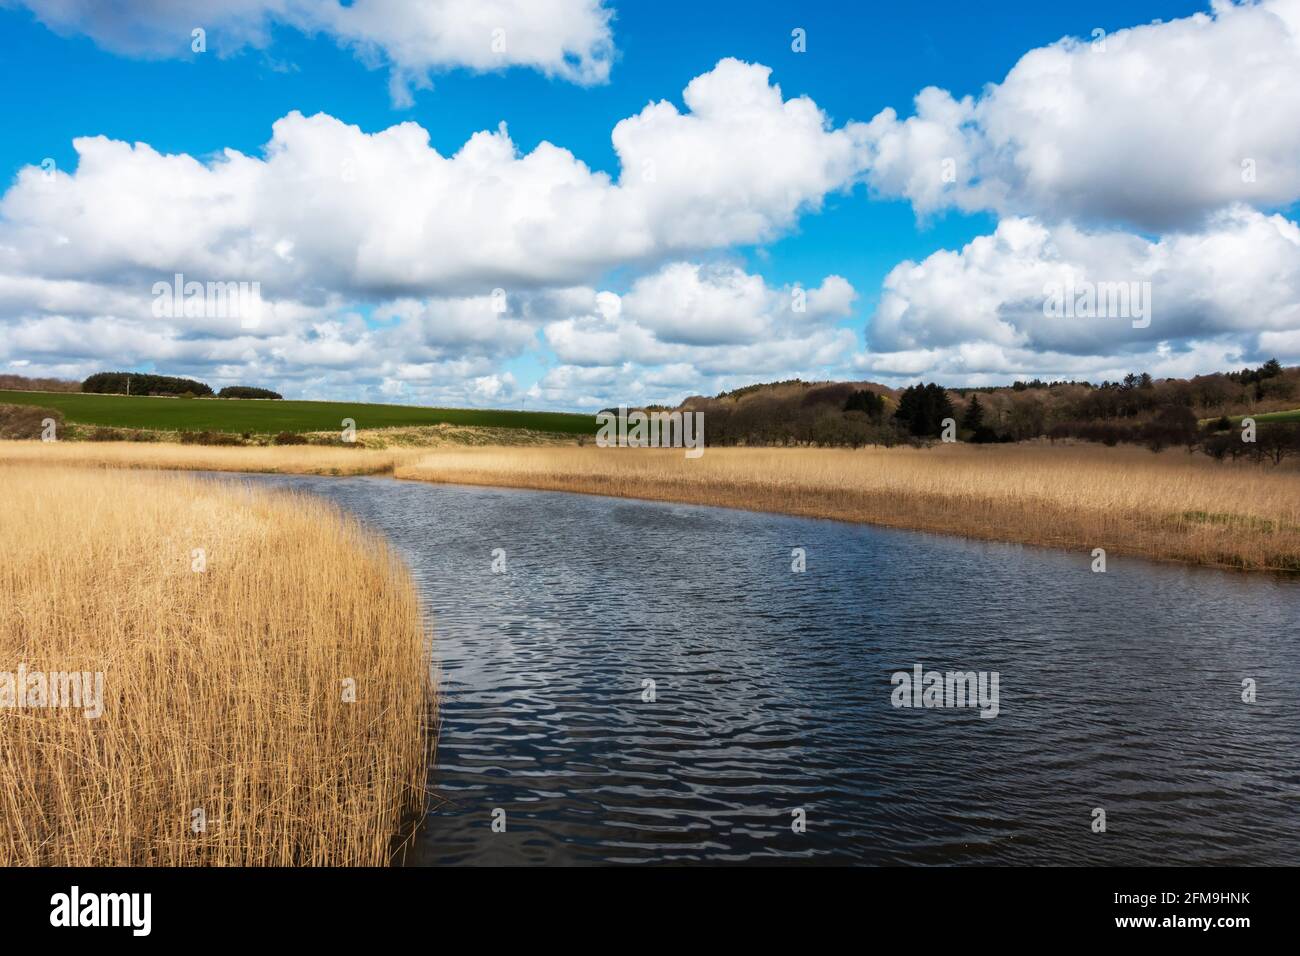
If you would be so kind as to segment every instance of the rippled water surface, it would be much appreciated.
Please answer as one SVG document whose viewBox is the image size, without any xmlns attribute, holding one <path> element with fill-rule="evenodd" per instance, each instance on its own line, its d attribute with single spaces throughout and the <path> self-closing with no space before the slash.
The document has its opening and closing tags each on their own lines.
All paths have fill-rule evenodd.
<svg viewBox="0 0 1300 956">
<path fill-rule="evenodd" d="M 308 490 L 339 503 L 394 540 L 409 560 L 434 619 L 441 672 L 443 723 L 432 784 L 440 797 L 409 863 L 808 862 L 891 864 L 1300 864 L 1300 582 L 1111 558 L 1107 574 L 1090 573 L 1090 556 L 758 513 L 540 492 L 441 486 L 373 478 L 255 477 L 249 481 Z M 889 676 L 919 663 L 933 669 L 999 672 L 999 715 L 983 720 L 974 709 L 895 709 Z M 806 548 L 807 572 L 791 573 L 791 549 Z M 1241 702 L 1243 678 L 1257 681 L 1257 703 Z M 494 548 L 506 551 L 506 574 L 491 572 Z M 1106 833 L 1092 833 L 1094 807 L 1106 810 Z M 792 832 L 793 810 L 806 814 L 806 833 Z M 491 831 L 496 808 L 505 811 L 506 832 Z"/>
</svg>

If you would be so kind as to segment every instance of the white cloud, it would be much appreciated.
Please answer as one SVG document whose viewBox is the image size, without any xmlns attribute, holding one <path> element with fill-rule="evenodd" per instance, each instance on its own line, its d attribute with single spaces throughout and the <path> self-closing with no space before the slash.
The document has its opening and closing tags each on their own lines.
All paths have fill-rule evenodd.
<svg viewBox="0 0 1300 956">
<path fill-rule="evenodd" d="M 820 287 L 806 291 L 800 287 L 770 288 L 760 276 L 749 274 L 734 266 L 706 267 L 693 263 L 674 262 L 655 274 L 639 278 L 621 301 L 622 315 L 666 343 L 700 346 L 748 343 L 796 327 L 807 328 L 826 318 L 846 318 L 856 295 L 850 284 L 840 276 L 828 276 Z"/>
<path fill-rule="evenodd" d="M 513 395 L 515 387 L 514 377 L 510 372 L 475 377 L 470 383 L 473 394 L 482 402 L 489 402 Z"/>
<path fill-rule="evenodd" d="M 28 359 L 65 374 L 154 363 L 183 374 L 278 383 L 287 394 L 356 392 L 408 400 L 508 401 L 520 388 L 499 364 L 549 345 L 564 365 L 634 369 L 621 383 L 651 390 L 823 366 L 841 360 L 854 348 L 854 334 L 833 324 L 849 314 L 856 294 L 847 281 L 832 275 L 805 292 L 803 311 L 795 310 L 795 289 L 774 287 L 734 266 L 675 261 L 677 256 L 776 238 L 832 190 L 852 187 L 861 159 L 858 127 L 834 128 L 810 99 L 784 99 L 766 67 L 726 59 L 687 86 L 684 111 L 660 101 L 617 125 L 612 135 L 622 169 L 617 179 L 592 171 L 569 152 L 547 143 L 521 155 L 504 130 L 478 133 L 450 157 L 431 149 L 426 130 L 407 122 L 370 135 L 325 114 L 281 118 L 262 157 L 227 151 L 207 160 L 99 137 L 77 138 L 78 166 L 69 172 L 25 168 L 0 200 L 0 362 Z M 258 282 L 264 305 L 260 325 L 244 329 L 238 316 L 153 318 L 152 288 L 180 273 L 187 282 Z M 634 281 L 624 296 L 595 285 L 614 267 L 634 276 L 664 261 L 673 263 Z"/>
<path fill-rule="evenodd" d="M 961 101 L 933 86 L 917 95 L 915 115 L 903 120 L 887 109 L 868 123 L 869 182 L 876 195 L 908 198 L 920 217 L 947 208 L 994 211 L 1002 217 L 994 233 L 915 262 L 904 261 L 889 273 L 868 332 L 869 350 L 854 358 L 857 369 L 895 382 L 925 376 L 955 383 L 990 384 L 1016 377 L 1115 377 L 1138 368 L 1159 375 L 1198 374 L 1273 354 L 1294 359 L 1300 351 L 1300 227 L 1282 215 L 1265 211 L 1300 200 L 1300 0 L 1265 0 L 1241 5 L 1216 1 L 1211 13 L 1119 31 L 1093 42 L 1068 39 L 1026 53 L 1004 79 Z M 1088 283 L 1151 283 L 1150 324 L 1130 318 L 1052 318 L 1043 314 L 1048 285 L 1081 288 Z"/>
<path fill-rule="evenodd" d="M 896 375 L 992 376 L 1003 380 L 1012 375 L 1097 376 L 1124 366 L 1155 371 L 1186 367 L 1204 373 L 1244 354 L 1287 352 L 1300 325 L 1300 227 L 1284 217 L 1235 206 L 1212 217 L 1203 231 L 1173 233 L 1154 240 L 1114 230 L 1085 230 L 1068 223 L 1050 227 L 1027 217 L 1002 220 L 994 234 L 978 237 L 959 251 L 940 250 L 920 262 L 904 261 L 890 272 L 868 332 L 869 352 L 857 357 L 858 366 Z M 1048 317 L 1043 306 L 1053 286 L 1083 291 L 1088 283 L 1149 283 L 1149 316 Z"/>
<path fill-rule="evenodd" d="M 610 22 L 613 14 L 600 0 L 354 0 L 346 4 L 333 0 L 194 0 L 15 0 L 30 9 L 42 23 L 61 33 L 84 33 L 110 51 L 134 56 L 173 57 L 191 56 L 191 30 L 204 28 L 209 51 L 228 56 L 246 47 L 265 48 L 271 43 L 272 26 L 285 25 L 309 34 L 322 33 L 355 50 L 367 64 L 389 66 L 392 96 L 397 105 L 409 105 L 412 88 L 429 88 L 431 73 L 456 67 L 485 72 L 518 65 L 583 85 L 607 82 L 614 51 Z"/>
<path fill-rule="evenodd" d="M 516 355 L 535 342 L 537 325 L 520 316 L 519 312 L 498 311 L 498 301 L 491 296 L 444 299 L 402 299 L 387 303 L 374 310 L 374 317 L 381 322 L 394 321 L 393 338 L 405 344 L 408 360 L 439 358 L 452 355 Z M 500 300 L 500 308 L 510 309 L 509 296 Z M 516 297 L 516 307 L 522 297 Z"/>
<path fill-rule="evenodd" d="M 949 207 L 1043 218 L 1123 222 L 1154 231 L 1189 226 L 1206 214 L 1239 201 L 1263 207 L 1287 205 L 1300 196 L 1300 0 L 1270 0 L 1242 5 L 1216 0 L 1212 13 L 1118 31 L 1104 38 L 1104 50 L 1070 38 L 1025 54 L 1001 83 L 990 84 L 979 97 L 956 100 L 945 90 L 927 88 L 917 96 L 915 115 L 900 121 L 891 108 L 870 122 L 871 186 L 881 195 L 908 198 L 921 215 Z M 954 180 L 945 183 L 943 160 L 953 159 Z M 1244 175 L 1248 160 L 1254 177 Z"/>
<path fill-rule="evenodd" d="M 343 397 L 475 405 L 517 404 L 525 399 L 565 408 L 633 401 L 677 401 L 687 393 L 745 384 L 753 374 L 783 378 L 843 364 L 856 346 L 854 333 L 833 324 L 849 315 L 856 293 L 844 279 L 831 275 L 806 292 L 806 309 L 795 312 L 793 287 L 774 287 L 734 266 L 675 263 L 637 281 L 627 295 L 580 286 L 487 296 L 402 298 L 384 302 L 363 315 L 338 303 L 312 308 L 290 300 L 267 300 L 261 325 L 243 330 L 237 320 L 153 316 L 146 298 L 118 298 L 122 312 L 60 310 L 69 295 L 49 296 L 46 284 L 0 283 L 0 300 L 21 305 L 24 310 L 6 322 L 6 334 L 0 341 L 0 365 L 35 362 L 22 373 L 81 377 L 105 367 L 157 367 L 221 384 L 272 384 L 291 397 Z M 748 332 L 714 344 L 697 345 L 660 337 L 659 322 L 672 308 L 656 296 L 675 294 L 681 282 L 701 315 Z M 559 361 L 532 390 L 525 391 L 501 363 L 527 355 L 540 359 L 543 340 Z M 72 301 L 95 300 L 99 287 L 83 286 Z"/>
<path fill-rule="evenodd" d="M 633 362 L 640 365 L 688 364 L 713 370 L 755 364 L 754 372 L 799 365 L 822 364 L 828 349 L 851 347 L 853 334 L 832 324 L 849 316 L 856 293 L 843 277 L 827 276 L 820 286 L 805 291 L 794 286 L 771 288 L 761 276 L 749 274 L 737 267 L 678 262 L 636 280 L 627 294 L 592 293 L 586 310 L 544 325 L 544 338 L 563 363 L 592 366 Z M 795 295 L 796 290 L 803 292 L 802 311 Z"/>
<path fill-rule="evenodd" d="M 864 163 L 863 123 L 832 129 L 825 114 L 806 96 L 784 100 L 779 86 L 770 82 L 770 68 L 727 58 L 689 83 L 682 97 L 690 112 L 682 113 L 668 101 L 652 103 L 635 116 L 622 120 L 614 129 L 613 142 L 623 168 L 619 181 L 623 223 L 644 233 L 646 241 L 676 249 L 697 248 L 703 236 L 716 245 L 767 240 L 793 223 L 801 211 L 819 209 L 824 195 L 856 183 Z"/>
<path fill-rule="evenodd" d="M 1300 329 L 1290 329 L 1292 330 L 1264 332 L 1260 334 L 1259 341 L 1260 351 L 1277 357 L 1288 364 L 1300 364 Z"/>
<path fill-rule="evenodd" d="M 950 386 L 1004 385 L 1015 379 L 1117 381 L 1130 373 L 1145 371 L 1156 377 L 1185 377 L 1239 367 L 1247 363 L 1246 354 L 1240 344 L 1228 337 L 1181 342 L 1176 349 L 1170 343 L 1114 354 L 1080 355 L 970 343 L 933 349 L 885 353 L 862 352 L 851 362 L 856 375 L 891 385 L 901 385 L 921 381 L 938 381 Z"/>
<path fill-rule="evenodd" d="M 856 294 L 851 285 L 839 276 L 827 276 L 818 287 L 807 289 L 803 312 L 796 309 L 795 286 L 775 287 L 735 266 L 676 262 L 637 280 L 625 295 L 591 291 L 585 310 L 543 325 L 544 339 L 562 364 L 546 374 L 531 394 L 551 402 L 566 394 L 570 402 L 589 406 L 644 402 L 675 402 L 692 391 L 709 393 L 766 378 L 828 377 L 844 367 L 858 344 L 854 332 L 834 324 L 850 315 Z"/>
<path fill-rule="evenodd" d="M 794 375 L 987 384 L 1018 377 L 1116 378 L 1133 369 L 1178 376 L 1243 364 L 1262 355 L 1300 360 L 1300 228 L 1271 208 L 1300 199 L 1300 0 L 1269 0 L 1108 35 L 1104 52 L 1070 39 L 1027 53 L 1001 82 L 961 101 L 933 86 L 917 95 L 915 116 L 901 120 L 891 111 L 837 128 L 808 97 L 785 98 L 766 67 L 726 58 L 687 85 L 680 104 L 652 102 L 611 130 L 620 170 L 610 177 L 549 142 L 521 154 L 504 128 L 477 133 L 452 155 L 441 155 L 413 122 L 369 134 L 326 114 L 280 118 L 262 154 L 174 155 L 100 136 L 77 139 L 78 168 L 51 176 L 29 166 L 0 200 L 0 360 L 31 374 L 79 375 L 103 367 L 154 364 L 221 383 L 274 383 L 288 394 L 425 402 L 580 407 L 660 401 Z M 316 4 L 309 14 L 299 0 L 236 0 L 208 27 L 215 50 L 266 46 L 272 24 L 324 32 L 390 71 L 399 98 L 443 68 L 496 69 L 477 41 L 491 20 L 506 16 L 507 60 L 584 84 L 605 79 L 610 58 L 608 10 L 600 3 Z M 995 211 L 1001 219 L 994 233 L 897 267 L 886 278 L 863 352 L 847 327 L 857 292 L 835 274 L 806 290 L 806 311 L 792 309 L 796 292 L 718 258 L 737 246 L 772 241 L 865 177 L 877 195 L 909 198 L 920 216 L 948 208 Z M 31 0 L 45 21 L 128 53 L 185 53 L 197 5 Z M 149 318 L 149 289 L 179 271 L 191 280 L 260 281 L 266 310 L 255 330 L 230 319 Z M 1129 319 L 1050 319 L 1042 313 L 1046 285 L 1070 282 L 1151 282 L 1151 324 L 1136 329 Z M 524 355 L 549 362 L 546 346 L 557 362 L 529 389 L 501 364 Z M 621 292 L 602 287 L 615 269 Z"/>
<path fill-rule="evenodd" d="M 610 267 L 773 238 L 792 225 L 801 211 L 818 207 L 827 191 L 851 186 L 855 172 L 855 133 L 831 127 L 808 99 L 784 100 L 766 68 L 726 59 L 687 87 L 688 113 L 659 102 L 615 127 L 614 139 L 623 170 L 617 183 L 548 142 L 521 156 L 504 130 L 477 133 L 453 156 L 431 149 L 426 130 L 409 122 L 370 135 L 325 114 L 306 117 L 294 112 L 276 122 L 263 159 L 228 150 L 210 163 L 101 137 L 77 138 L 78 168 L 70 174 L 26 167 L 0 202 L 0 275 L 140 284 L 181 271 L 196 279 L 260 281 L 265 295 L 314 302 L 332 293 L 376 298 L 481 294 L 494 288 L 551 287 L 594 281 Z"/>
</svg>

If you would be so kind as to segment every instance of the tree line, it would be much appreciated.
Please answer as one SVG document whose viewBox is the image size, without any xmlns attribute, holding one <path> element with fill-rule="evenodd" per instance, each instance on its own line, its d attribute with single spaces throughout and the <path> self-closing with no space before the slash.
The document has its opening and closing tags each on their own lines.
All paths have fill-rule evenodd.
<svg viewBox="0 0 1300 956">
<path fill-rule="evenodd" d="M 1148 373 L 1135 373 L 1096 385 L 1086 382 L 1017 381 L 1010 386 L 947 388 L 937 383 L 919 383 L 898 391 L 867 383 L 808 383 L 798 380 L 748 386 L 710 398 L 695 396 L 683 403 L 681 409 L 705 412 L 707 445 L 892 445 L 909 442 L 920 444 L 944 437 L 946 422 L 953 439 L 975 443 L 1012 442 L 1040 438 L 1096 441 L 1108 444 L 1137 443 L 1156 450 L 1181 445 L 1219 457 L 1250 457 L 1277 462 L 1291 454 L 1291 440 L 1300 430 L 1282 423 L 1260 423 L 1256 446 L 1244 449 L 1225 444 L 1223 421 L 1231 423 L 1230 417 L 1291 408 L 1300 392 L 1300 368 L 1285 368 L 1273 358 L 1258 367 L 1185 379 L 1156 380 Z M 1200 425 L 1200 419 L 1214 419 L 1214 424 Z"/>
<path fill-rule="evenodd" d="M 86 393 L 136 395 L 141 396 L 214 397 L 213 389 L 205 383 L 192 379 L 143 373 L 123 372 L 101 372 L 90 376 L 82 382 L 80 390 Z M 261 399 L 281 400 L 282 395 L 268 389 L 246 386 L 227 386 L 214 395 L 220 398 Z"/>
</svg>

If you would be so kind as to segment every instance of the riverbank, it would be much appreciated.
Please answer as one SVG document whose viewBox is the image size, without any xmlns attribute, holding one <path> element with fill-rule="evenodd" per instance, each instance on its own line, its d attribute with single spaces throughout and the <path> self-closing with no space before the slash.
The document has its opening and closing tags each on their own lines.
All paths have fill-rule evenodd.
<svg viewBox="0 0 1300 956">
<path fill-rule="evenodd" d="M 410 574 L 384 541 L 324 502 L 180 476 L 0 463 L 0 538 L 6 555 L 0 566 L 0 729 L 0 865 L 85 866 L 281 865 L 384 865 L 423 809 L 432 740 L 433 699 L 429 638 Z"/>
<path fill-rule="evenodd" d="M 152 442 L 76 442 L 0 441 L 0 463 L 154 470 L 238 472 L 281 474 L 358 475 L 391 473 L 397 464 L 413 460 L 428 453 L 427 449 L 380 449 L 302 445 L 230 447 Z"/>
<path fill-rule="evenodd" d="M 33 442 L 0 442 L 0 461 L 102 467 L 335 475 L 392 474 L 401 479 L 551 490 L 711 505 L 874 524 L 1085 552 L 1100 548 L 1118 554 L 1250 570 L 1300 571 L 1300 472 L 1292 462 L 1279 466 L 1217 461 L 1176 448 L 1156 454 L 1135 446 L 1107 447 L 1093 444 L 939 445 L 928 448 L 815 449 L 811 448 L 710 448 L 700 459 L 686 460 L 681 450 L 603 449 L 589 446 L 377 449 L 305 446 L 237 448 L 165 444 Z"/>
<path fill-rule="evenodd" d="M 959 444 L 924 448 L 860 449 L 710 448 L 702 458 L 688 461 L 680 450 L 573 448 L 447 450 L 394 466 L 398 478 L 461 484 L 507 486 L 721 506 L 865 523 L 1080 551 L 1090 560 L 1092 551 L 1252 570 L 1300 570 L 1300 473 L 1293 469 L 1214 461 L 1176 449 L 1154 454 L 1142 448 L 1035 444 L 982 446 Z"/>
<path fill-rule="evenodd" d="M 834 522 L 584 495 L 357 478 L 248 476 L 249 484 L 305 492 L 333 502 L 400 543 L 436 620 L 438 657 L 456 705 L 448 708 L 434 779 L 439 798 L 405 860 L 409 865 L 718 865 L 794 863 L 948 866 L 1273 865 L 1300 858 L 1293 810 L 1270 783 L 1300 774 L 1300 723 L 1277 717 L 1278 676 L 1300 672 L 1300 644 L 1293 639 L 1300 589 L 1293 580 L 1129 559 L 1113 560 L 1108 574 L 1090 574 L 1085 555 Z M 980 718 L 976 702 L 945 712 L 894 707 L 893 674 L 928 670 L 1000 673 L 998 718 Z M 1079 792 L 1100 792 L 1112 816 L 1143 820 L 1095 840 Z M 790 808 L 807 806 L 811 792 L 820 824 L 792 833 Z M 1259 681 L 1261 706 L 1241 704 L 1242 677 Z M 791 573 L 794 546 L 806 548 L 806 573 Z"/>
</svg>

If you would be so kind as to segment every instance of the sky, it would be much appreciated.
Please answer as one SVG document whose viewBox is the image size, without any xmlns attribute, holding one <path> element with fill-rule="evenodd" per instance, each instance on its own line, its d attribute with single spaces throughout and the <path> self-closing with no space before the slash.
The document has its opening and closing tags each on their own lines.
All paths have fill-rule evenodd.
<svg viewBox="0 0 1300 956">
<path fill-rule="evenodd" d="M 797 378 L 984 385 L 1029 378 L 1115 380 L 1132 371 L 1179 377 L 1300 355 L 1300 0 L 1251 3 L 923 4 L 624 2 L 617 0 L 227 0 L 0 0 L 0 187 L 0 373 L 79 378 L 100 370 L 137 370 L 273 388 L 295 398 L 572 410 L 676 401 L 757 382 Z M 1133 291 L 1134 310 L 1062 315 L 1044 307 L 1052 291 L 1118 283 Z"/>
</svg>

